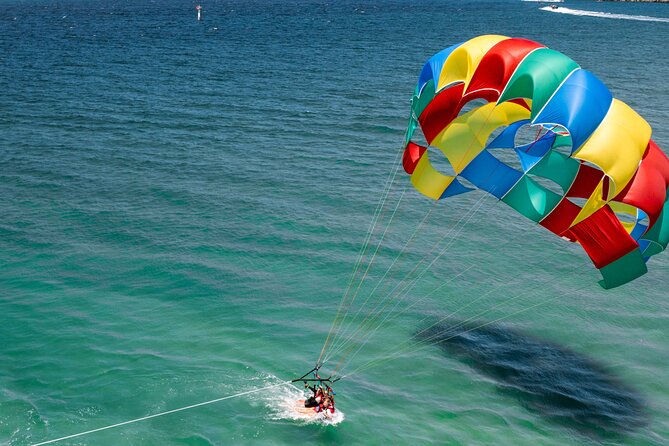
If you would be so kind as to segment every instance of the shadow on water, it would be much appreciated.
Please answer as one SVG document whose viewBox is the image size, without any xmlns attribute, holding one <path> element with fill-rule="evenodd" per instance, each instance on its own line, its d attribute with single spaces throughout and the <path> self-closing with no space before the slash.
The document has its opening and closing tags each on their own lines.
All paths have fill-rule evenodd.
<svg viewBox="0 0 669 446">
<path fill-rule="evenodd" d="M 465 323 L 453 320 L 416 333 L 417 338 L 437 345 L 445 352 L 471 367 L 478 372 L 494 379 L 502 392 L 514 397 L 527 409 L 552 422 L 574 430 L 583 435 L 598 439 L 608 439 L 629 433 L 648 424 L 648 417 L 642 396 L 601 365 L 582 355 L 546 341 L 528 336 L 520 332 L 499 326 L 489 326 L 478 328 L 480 323 Z"/>
</svg>

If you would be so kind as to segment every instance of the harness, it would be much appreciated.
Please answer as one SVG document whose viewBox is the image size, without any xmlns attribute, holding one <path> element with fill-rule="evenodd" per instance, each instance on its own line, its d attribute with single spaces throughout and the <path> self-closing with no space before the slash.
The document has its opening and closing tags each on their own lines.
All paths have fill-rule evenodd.
<svg viewBox="0 0 669 446">
<path fill-rule="evenodd" d="M 291 380 L 291 382 L 304 382 L 305 385 L 310 382 L 316 382 L 320 385 L 324 385 L 328 392 L 332 395 L 336 394 L 335 393 L 330 385 L 340 380 L 341 378 L 332 379 L 332 377 L 323 378 L 319 375 L 318 371 L 321 367 L 315 367 L 300 377 L 295 379 Z M 313 378 L 308 378 L 308 376 L 313 373 Z"/>
<path fill-rule="evenodd" d="M 332 414 L 335 411 L 333 395 L 337 394 L 330 386 L 342 378 L 338 378 L 332 379 L 332 375 L 326 378 L 321 377 L 318 373 L 320 366 L 317 366 L 298 378 L 291 380 L 291 382 L 303 382 L 307 388 L 309 382 L 318 383 L 319 386 L 325 388 L 320 402 L 315 408 L 318 413 L 329 409 Z M 323 401 L 326 396 L 330 396 L 330 406 L 326 408 L 323 403 Z M 313 373 L 313 378 L 308 376 Z M 316 396 L 317 392 L 318 391 L 314 391 Z"/>
</svg>

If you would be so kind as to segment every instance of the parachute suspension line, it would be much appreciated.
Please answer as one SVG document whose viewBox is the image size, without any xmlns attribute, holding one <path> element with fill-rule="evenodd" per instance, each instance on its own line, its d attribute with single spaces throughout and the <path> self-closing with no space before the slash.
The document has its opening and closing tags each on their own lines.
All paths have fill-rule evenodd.
<svg viewBox="0 0 669 446">
<path fill-rule="evenodd" d="M 541 125 L 534 140 L 523 152 L 528 153 L 531 148 L 543 137 L 554 130 L 557 126 L 558 125 L 555 125 L 549 129 L 542 135 L 541 133 L 543 129 Z"/>
<path fill-rule="evenodd" d="M 400 304 L 408 294 L 439 258 L 442 257 L 455 240 L 454 236 L 445 247 L 419 275 L 405 286 L 397 295 L 393 296 L 392 295 L 398 287 L 396 286 L 391 292 L 388 300 L 377 314 L 375 314 L 371 321 L 372 324 L 376 321 L 394 298 L 400 296 L 391 310 L 371 332 L 367 334 L 360 346 L 346 364 L 350 363 L 362 348 L 388 319 L 390 315 Z M 352 343 L 358 332 L 360 332 L 369 316 L 377 309 L 380 302 L 370 311 L 356 331 L 341 343 L 337 347 L 332 354 L 328 355 L 326 360 L 331 358 L 334 354 L 339 352 L 347 345 Z M 401 286 L 406 279 L 424 262 L 421 260 L 408 275 L 403 278 L 397 286 Z M 351 348 L 343 355 L 334 371 L 337 371 L 341 365 L 346 355 L 350 354 Z M 530 148 L 541 138 L 542 127 L 540 128 Z M 486 117 L 484 123 L 489 121 L 494 111 L 493 107 Z M 465 153 L 469 153 L 473 149 L 474 140 L 472 140 L 469 145 Z M 447 281 L 428 294 L 432 294 L 442 287 L 449 283 Z M 467 219 L 467 223 L 478 209 L 478 207 Z M 462 166 L 462 160 L 456 169 L 457 172 Z M 435 247 L 441 243 L 441 240 L 430 250 L 429 255 Z M 464 229 L 464 224 L 458 232 L 456 236 Z M 477 204 L 480 208 L 482 199 L 481 198 Z M 418 302 L 414 302 L 415 303 L 404 309 L 406 310 L 414 305 Z M 489 175 L 489 177 L 493 175 L 496 168 Z M 459 274 L 464 274 L 469 268 L 463 271 Z M 496 288 L 492 288 L 488 293 L 491 293 Z M 555 127 L 547 131 L 547 133 L 553 130 Z M 420 301 L 428 296 L 424 296 Z"/>
<path fill-rule="evenodd" d="M 453 326 L 448 328 L 445 332 L 453 331 L 473 320 L 477 319 L 495 309 L 505 305 L 519 298 L 529 294 L 529 292 L 521 293 L 505 300 L 491 308 L 489 308 L 464 320 L 459 322 Z M 419 345 L 425 342 L 425 339 L 420 341 L 409 340 L 405 341 L 388 353 L 398 352 L 400 356 L 403 352 L 411 350 L 415 346 Z M 466 306 L 454 311 L 438 320 L 434 323 L 418 332 L 413 335 L 414 338 L 434 327 L 445 320 L 449 319 L 455 314 L 466 307 Z M 429 318 L 428 316 L 417 323 L 417 325 Z"/>
<path fill-rule="evenodd" d="M 393 312 L 396 306 L 388 312 L 385 318 L 364 338 L 362 342 L 352 355 L 350 355 L 346 363 L 342 364 L 346 356 L 352 349 L 351 347 L 346 354 L 342 356 L 333 373 L 336 374 L 340 369 L 343 370 L 348 366 L 362 349 L 378 330 L 378 329 L 386 323 L 389 316 L 393 313 L 393 317 L 389 320 L 393 320 L 395 319 L 419 302 L 415 302 L 394 315 Z M 446 280 L 440 287 L 448 284 L 459 277 L 475 265 L 471 265 L 462 271 Z M 424 300 L 422 298 L 418 300 Z"/>
<path fill-rule="evenodd" d="M 415 334 L 414 337 L 423 333 L 444 320 L 450 318 L 461 311 L 471 306 L 502 286 L 503 285 L 499 285 L 492 288 L 480 296 L 455 310 L 454 311 L 437 322 Z M 454 326 L 449 329 L 454 329 L 467 323 L 472 320 L 488 313 L 493 310 L 509 303 L 531 292 L 531 289 L 530 291 L 516 295 L 490 308 L 454 325 Z M 585 261 L 578 264 L 571 268 L 566 274 L 572 274 L 585 266 L 589 262 Z M 555 278 L 544 283 L 544 285 L 550 284 L 557 281 L 558 277 Z M 429 318 L 429 315 L 416 323 L 420 324 Z M 563 245 L 559 245 L 561 249 L 566 250 Z M 503 244 L 509 243 L 508 241 Z"/>
<path fill-rule="evenodd" d="M 408 347 L 418 346 L 413 351 L 417 351 L 437 343 L 445 342 L 459 336 L 502 321 L 540 306 L 549 303 L 567 295 L 574 294 L 590 286 L 590 283 L 586 285 L 539 302 L 528 307 L 523 308 L 515 312 L 484 323 L 439 340 L 435 342 L 429 342 L 441 336 L 444 332 L 435 335 L 425 340 L 416 342 L 414 345 Z M 405 348 L 404 351 L 397 352 L 389 356 L 377 359 L 364 364 L 347 374 L 340 377 L 339 379 L 348 378 L 360 372 L 380 365 L 386 362 L 396 358 L 409 351 Z M 442 322 L 445 318 L 438 321 Z M 447 333 L 451 330 L 444 331 Z"/>
<path fill-rule="evenodd" d="M 402 201 L 402 199 L 408 187 L 408 184 L 402 191 L 400 196 L 385 228 L 368 263 L 364 273 L 358 284 L 354 293 L 350 299 L 349 299 L 343 314 L 338 322 L 339 326 L 334 334 L 335 339 L 339 334 L 342 326 L 345 320 L 349 310 L 368 274 L 381 247 L 386 234 L 392 223 Z M 327 340 L 320 357 L 318 363 L 322 365 L 321 359 L 327 348 Z"/>
<path fill-rule="evenodd" d="M 367 336 L 367 337 L 346 364 L 347 365 L 351 362 L 361 349 L 368 341 L 371 337 L 388 319 L 393 320 L 400 316 L 403 313 L 437 291 L 450 283 L 450 281 L 447 281 L 436 288 L 429 293 L 402 310 L 400 313 L 391 317 L 391 313 L 396 309 L 406 295 L 402 296 L 396 303 L 391 310 L 377 326 Z M 473 301 L 470 301 L 469 303 L 453 312 L 449 317 L 458 312 L 472 305 L 477 301 L 490 294 L 502 285 L 499 285 L 491 289 Z M 539 128 L 534 140 L 527 150 L 529 150 L 542 136 L 542 128 Z M 419 276 L 409 287 L 402 290 L 408 293 L 422 276 Z M 440 256 L 444 253 L 438 255 L 423 273 L 425 273 Z M 475 265 L 472 265 L 460 273 L 455 277 L 462 275 Z M 552 128 L 548 129 L 544 135 L 553 131 L 558 126 L 553 126 Z M 349 343 L 353 340 L 354 336 L 348 338 Z M 486 119 L 486 123 L 493 112 L 491 112 Z M 494 169 L 489 176 L 492 176 L 497 167 Z M 492 310 L 501 305 L 498 305 L 488 310 Z M 341 360 L 338 364 L 341 365 Z M 425 317 L 421 322 L 426 319 Z M 505 245 L 508 241 L 504 243 Z"/>
<path fill-rule="evenodd" d="M 337 322 L 337 316 L 334 321 L 317 362 L 317 367 L 322 364 L 321 360 L 323 356 L 327 349 L 328 344 Z M 484 122 L 484 126 L 489 121 L 494 111 L 494 108 L 490 110 L 490 111 L 486 117 Z M 474 140 L 472 140 L 469 145 L 465 153 L 467 154 L 471 151 L 474 144 Z M 393 176 L 393 180 L 399 168 L 399 164 L 396 164 L 395 172 Z M 352 302 L 351 300 L 348 305 L 344 314 L 344 318 Z M 462 167 L 462 159 L 459 164 L 458 168 Z M 342 307 L 341 303 L 337 315 L 338 316 L 340 311 Z M 395 158 L 395 163 L 397 163 L 398 152 Z M 405 133 L 405 141 L 407 137 L 408 129 Z M 362 280 L 357 288 L 359 289 L 362 284 Z M 400 153 L 404 151 L 404 147 L 401 148 Z M 340 333 L 338 329 L 337 334 Z M 329 354 L 328 358 L 332 356 Z M 457 168 L 456 171 L 460 171 Z M 414 273 L 412 271 L 410 274 Z M 357 295 L 357 289 L 356 292 Z"/>
<path fill-rule="evenodd" d="M 397 294 L 402 296 L 398 301 L 393 308 L 393 311 L 399 305 L 401 301 L 408 293 L 418 282 L 429 269 L 446 251 L 451 245 L 454 241 L 454 237 L 442 251 L 428 266 L 423 272 Z M 380 301 L 368 314 L 363 321 L 356 331 L 342 342 L 341 341 L 335 350 L 333 347 L 333 352 L 327 355 L 323 363 L 330 359 L 333 355 L 342 349 L 346 344 L 350 343 L 354 339 L 356 335 L 365 324 L 365 322 L 368 318 L 369 315 L 373 313 L 380 303 Z M 408 275 L 403 278 L 398 285 L 391 291 L 390 296 L 412 273 L 422 264 L 423 260 L 421 260 Z M 382 312 L 387 306 L 394 297 L 391 297 L 386 303 L 378 314 L 373 317 L 372 322 L 378 318 Z M 494 108 L 490 110 L 490 111 L 486 117 L 484 123 L 487 123 L 491 117 L 494 111 Z M 386 316 L 377 327 L 373 330 L 372 334 L 377 331 L 380 326 L 386 321 L 389 315 Z M 540 128 L 536 138 L 532 145 L 534 145 L 540 138 L 541 134 L 541 130 Z M 469 153 L 473 147 L 474 141 L 473 139 L 465 153 Z M 325 345 L 319 358 L 319 364 L 325 350 Z M 435 247 L 441 243 L 441 239 L 430 251 L 428 254 L 429 255 Z M 366 342 L 370 339 L 369 335 L 362 345 L 366 344 Z M 338 363 L 337 370 L 342 362 L 343 358 Z M 347 325 L 347 330 L 351 326 L 352 322 Z M 461 167 L 462 161 L 461 161 L 456 171 Z M 358 291 L 362 284 L 362 280 L 358 286 Z M 365 301 L 366 303 L 371 296 L 370 294 Z M 356 318 L 357 316 L 362 308 L 360 308 L 356 314 Z M 361 349 L 359 348 L 354 355 L 355 356 L 358 352 Z M 481 199 L 477 204 L 480 206 Z M 439 288 L 447 284 L 442 284 Z M 462 275 L 467 269 L 461 273 Z M 374 289 L 375 291 L 379 284 Z M 348 313 L 348 306 L 346 311 Z M 479 210 L 477 208 L 475 212 Z M 472 212 L 472 217 L 474 214 Z M 468 218 L 467 222 L 470 220 Z M 461 227 L 460 231 L 463 229 Z M 349 304 L 349 308 L 350 306 L 351 302 Z M 492 176 L 492 173 L 489 175 Z M 357 296 L 357 289 L 356 294 Z M 435 292 L 436 290 L 432 291 Z"/>
<path fill-rule="evenodd" d="M 467 214 L 466 212 L 451 229 L 434 244 L 428 252 L 414 267 L 410 272 L 406 274 L 402 280 L 387 294 L 388 298 L 392 299 L 393 295 L 403 284 L 418 268 L 428 257 L 443 240 L 451 235 L 454 229 L 460 224 Z M 379 299 L 377 299 L 375 306 L 370 309 L 362 322 L 358 326 L 356 330 L 345 339 L 337 345 L 336 349 L 333 348 L 331 352 L 326 356 L 326 360 L 324 362 L 329 360 L 343 348 L 345 344 L 348 344 L 364 327 L 367 320 L 379 307 L 383 301 L 383 296 Z M 467 212 L 474 212 L 471 207 Z M 478 203 L 486 197 L 482 196 Z"/>
<path fill-rule="evenodd" d="M 345 341 L 338 346 L 337 350 L 328 355 L 328 359 L 343 349 L 346 345 L 350 344 L 365 327 L 365 322 L 372 316 L 371 324 L 379 317 L 381 313 L 389 305 L 390 301 L 414 286 L 426 273 L 433 264 L 446 252 L 453 242 L 482 205 L 482 201 L 486 199 L 487 195 L 482 195 L 480 199 L 476 202 L 474 206 L 467 210 L 453 226 L 432 246 L 428 252 L 393 288 L 387 295 L 386 304 L 378 311 L 379 306 L 385 301 L 382 297 L 377 303 L 368 313 L 355 332 L 348 337 Z M 430 255 L 443 241 L 449 237 L 451 238 L 446 245 L 441 251 L 432 261 L 429 266 L 422 271 L 416 278 L 409 279 L 422 264 L 427 260 Z M 463 224 L 464 218 L 466 220 Z M 452 233 L 457 230 L 455 234 Z"/>
<path fill-rule="evenodd" d="M 362 368 L 366 368 L 366 364 L 376 363 L 375 362 L 398 357 L 405 353 L 410 351 L 415 347 L 419 346 L 439 336 L 444 333 L 449 333 L 484 315 L 521 297 L 531 294 L 532 290 L 527 292 L 518 294 L 507 299 L 492 307 L 478 313 L 460 322 L 440 333 L 429 338 L 417 341 L 411 340 L 405 341 L 388 352 L 389 356 L 385 358 L 378 358 L 360 366 L 356 371 Z M 449 339 L 474 330 L 508 318 L 528 310 L 566 295 L 572 294 L 589 286 L 589 283 L 583 286 L 574 290 L 559 294 L 556 296 L 547 300 L 510 314 L 459 333 L 448 338 Z M 442 322 L 450 318 L 460 310 L 457 310 L 441 318 L 426 328 L 413 335 L 414 338 L 436 326 Z M 572 274 L 581 269 L 585 263 L 574 266 L 568 274 Z M 557 281 L 558 277 L 545 283 L 547 285 Z"/>
<path fill-rule="evenodd" d="M 487 197 L 487 195 L 482 195 L 475 205 L 462 215 L 453 227 L 433 245 L 429 251 L 399 283 L 390 291 L 385 299 L 385 304 L 384 304 L 379 311 L 379 307 L 384 301 L 382 297 L 377 303 L 367 314 L 365 318 L 360 324 L 355 332 L 342 342 L 328 357 L 329 359 L 336 354 L 352 343 L 358 334 L 365 328 L 372 325 L 382 315 L 384 311 L 396 297 L 402 296 L 393 308 L 397 307 L 401 301 L 436 262 L 439 258 L 443 256 L 453 243 L 455 239 L 482 206 L 483 202 Z M 409 280 L 409 278 L 427 259 L 437 246 L 450 236 L 451 238 L 445 246 L 422 272 L 416 277 Z M 345 357 L 350 351 L 349 347 L 349 351 L 344 354 Z M 452 233 L 457 230 L 455 234 Z"/>
<path fill-rule="evenodd" d="M 393 307 L 381 323 L 380 322 L 369 336 L 369 338 L 385 323 L 393 321 L 409 310 L 423 301 L 474 267 L 477 264 L 472 264 L 428 293 L 396 313 L 394 311 L 397 306 Z M 447 319 L 484 298 L 504 285 L 498 285 L 493 287 L 475 299 L 460 307 L 442 319 Z M 361 346 L 342 368 L 345 368 L 354 358 L 362 347 Z M 431 317 L 428 316 L 415 323 L 419 325 Z M 481 259 L 489 258 L 496 253 L 491 252 Z M 513 297 L 499 305 L 503 305 L 517 298 Z M 500 248 L 509 243 L 509 239 L 497 247 Z M 431 326 L 416 334 L 420 334 L 433 326 Z M 489 311 L 497 308 L 493 306 Z M 463 320 L 463 324 L 467 322 Z M 406 342 L 399 345 L 404 345 Z"/>
<path fill-rule="evenodd" d="M 191 409 L 202 406 L 207 405 L 226 400 L 259 392 L 282 386 L 289 385 L 292 381 L 286 381 L 280 383 L 235 394 L 226 396 L 211 400 L 175 409 L 138 418 L 86 431 L 58 438 L 33 444 L 32 446 L 39 446 L 58 442 L 110 429 L 166 415 Z"/>
<path fill-rule="evenodd" d="M 403 309 L 397 314 L 391 315 L 400 303 L 399 300 L 377 327 L 368 335 L 368 339 L 363 342 L 363 346 L 376 331 L 388 320 L 392 321 L 413 307 L 451 282 L 450 279 L 424 296 Z M 471 306 L 496 290 L 502 286 L 502 284 L 492 288 L 472 301 L 470 301 L 465 305 L 457 309 L 443 319 L 449 318 L 466 308 Z M 522 296 L 513 297 L 497 305 L 478 315 L 473 317 L 474 318 L 487 313 L 505 304 Z M 457 278 L 476 265 L 473 264 L 456 275 Z M 540 128 L 535 139 L 530 147 L 536 143 L 540 138 L 542 129 Z M 349 360 L 346 364 L 349 364 L 362 347 L 362 345 Z M 458 325 L 463 325 L 469 320 L 464 320 L 450 329 L 457 328 Z M 545 134 L 552 132 L 558 126 L 552 126 Z M 506 245 L 511 240 L 506 240 L 501 246 Z M 428 319 L 429 316 L 418 322 L 419 324 Z M 420 334 L 432 327 L 428 327 L 417 334 Z M 489 254 L 485 257 L 489 257 L 493 254 Z M 558 245 L 563 249 L 563 245 Z M 577 264 L 576 268 L 581 267 Z M 437 257 L 433 262 L 439 258 Z"/>
<path fill-rule="evenodd" d="M 345 369 L 357 355 L 364 346 L 383 325 L 396 319 L 409 310 L 425 300 L 430 296 L 449 284 L 476 266 L 475 264 L 472 264 L 467 267 L 447 280 L 437 287 L 425 295 L 416 300 L 398 312 L 394 312 L 400 302 L 398 301 L 395 305 L 367 336 L 359 347 L 342 368 Z M 494 287 L 475 300 L 456 310 L 447 317 L 449 317 L 495 291 L 503 285 L 499 285 Z M 429 318 L 429 316 L 420 320 L 416 325 L 420 324 Z M 484 257 L 490 257 L 494 254 L 490 253 Z"/>
<path fill-rule="evenodd" d="M 391 170 L 384 186 L 384 190 L 375 210 L 363 243 L 360 250 L 349 281 L 347 288 L 342 297 L 335 317 L 329 331 L 318 359 L 315 365 L 318 367 L 339 319 L 342 310 L 346 301 L 348 295 L 358 273 L 379 219 L 396 178 L 401 164 L 397 162 L 403 151 L 402 147 L 397 152 L 393 161 L 395 168 Z"/>
<path fill-rule="evenodd" d="M 370 322 L 370 326 L 376 323 L 392 300 L 396 298 L 394 306 L 387 312 L 385 316 L 372 330 L 367 332 L 364 336 L 361 344 L 355 352 L 350 358 L 347 363 L 351 362 L 354 358 L 373 336 L 379 330 L 409 293 L 430 269 L 446 252 L 455 241 L 455 239 L 462 231 L 466 225 L 481 207 L 482 203 L 477 207 L 471 214 L 466 221 L 437 256 L 432 260 L 428 266 L 424 268 L 418 276 L 413 279 L 398 293 L 395 296 L 388 300 L 381 310 L 376 313 Z M 354 347 L 352 344 L 347 351 L 342 356 L 335 370 L 338 370 L 345 358 L 350 354 Z M 467 268 L 459 274 L 449 279 L 446 284 L 451 282 L 470 268 Z M 353 342 L 354 338 L 350 338 L 349 344 Z"/>
<path fill-rule="evenodd" d="M 367 296 L 364 302 L 359 307 L 357 312 L 351 318 L 345 329 L 342 327 L 342 333 L 346 333 L 352 331 L 352 326 L 362 310 L 366 305 L 371 297 L 383 282 L 396 263 L 406 251 L 408 247 L 423 226 L 429 218 L 434 209 L 437 202 L 435 201 L 421 222 L 415 229 L 410 237 L 392 263 L 386 270 L 382 277 L 377 282 L 374 288 Z M 333 351 L 334 350 L 338 349 L 335 341 L 332 346 Z"/>
</svg>

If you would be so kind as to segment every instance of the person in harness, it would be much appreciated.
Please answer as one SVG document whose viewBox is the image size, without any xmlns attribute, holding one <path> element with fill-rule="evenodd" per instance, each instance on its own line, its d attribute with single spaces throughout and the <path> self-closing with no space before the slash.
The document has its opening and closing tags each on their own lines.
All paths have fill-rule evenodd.
<svg viewBox="0 0 669 446">
<path fill-rule="evenodd" d="M 315 368 L 301 377 L 294 380 L 291 382 L 303 381 L 306 389 L 307 388 L 312 391 L 313 395 L 305 399 L 303 404 L 304 408 L 311 408 L 317 413 L 322 413 L 329 418 L 335 413 L 334 400 L 334 391 L 328 384 L 339 380 L 339 378 L 332 380 L 329 378 L 321 378 L 318 372 L 318 368 Z M 307 378 L 308 375 L 313 372 L 313 378 Z M 314 383 L 313 385 L 309 385 L 310 381 Z"/>
<path fill-rule="evenodd" d="M 321 404 L 314 408 L 315 413 L 323 413 L 324 416 L 330 418 L 334 415 L 335 411 L 334 400 L 333 396 L 328 394 L 324 396 Z"/>
<path fill-rule="evenodd" d="M 310 408 L 319 406 L 323 400 L 324 392 L 322 385 L 314 386 L 310 386 L 305 381 L 305 388 L 307 388 L 313 392 L 313 395 L 306 399 L 304 403 L 304 407 Z"/>
</svg>

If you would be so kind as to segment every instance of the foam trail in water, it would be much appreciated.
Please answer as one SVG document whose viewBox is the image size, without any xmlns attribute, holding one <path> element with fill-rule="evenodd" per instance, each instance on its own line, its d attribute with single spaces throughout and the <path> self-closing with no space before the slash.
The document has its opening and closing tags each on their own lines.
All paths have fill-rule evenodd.
<svg viewBox="0 0 669 446">
<path fill-rule="evenodd" d="M 285 419 L 294 420 L 304 424 L 318 423 L 325 425 L 336 425 L 342 422 L 345 418 L 344 414 L 337 408 L 331 419 L 321 414 L 300 413 L 299 409 L 303 407 L 297 402 L 305 399 L 310 395 L 306 395 L 304 391 L 292 385 L 280 387 L 276 387 L 263 394 L 257 395 L 271 412 L 271 419 Z"/>
<path fill-rule="evenodd" d="M 579 10 L 561 7 L 555 9 L 551 7 L 547 6 L 539 9 L 546 11 L 580 16 L 584 16 L 615 19 L 631 20 L 669 23 L 669 18 L 635 15 L 620 14 L 585 10 Z"/>
<path fill-rule="evenodd" d="M 520 0 L 524 2 L 543 3 L 562 3 L 565 1 L 563 0 Z"/>
</svg>

